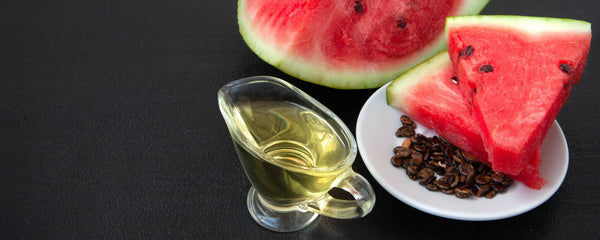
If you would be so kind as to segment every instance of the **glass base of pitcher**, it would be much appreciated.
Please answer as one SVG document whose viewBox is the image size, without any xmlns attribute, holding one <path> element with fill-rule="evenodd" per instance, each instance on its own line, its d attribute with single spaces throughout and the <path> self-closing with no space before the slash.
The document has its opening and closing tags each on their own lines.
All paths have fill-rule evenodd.
<svg viewBox="0 0 600 240">
<path fill-rule="evenodd" d="M 255 221 L 265 228 L 279 232 L 290 232 L 302 229 L 311 224 L 319 215 L 315 213 L 308 211 L 293 210 L 287 211 L 275 211 L 268 207 L 260 198 L 259 194 L 255 191 L 254 187 L 251 186 L 247 199 L 248 210 Z"/>
</svg>

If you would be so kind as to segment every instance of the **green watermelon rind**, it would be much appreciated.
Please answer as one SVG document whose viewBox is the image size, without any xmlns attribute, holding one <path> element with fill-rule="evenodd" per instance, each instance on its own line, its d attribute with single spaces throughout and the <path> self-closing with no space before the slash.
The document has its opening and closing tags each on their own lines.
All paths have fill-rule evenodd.
<svg viewBox="0 0 600 240">
<path fill-rule="evenodd" d="M 446 49 L 446 39 L 443 32 L 433 41 L 428 46 L 402 61 L 406 63 L 388 69 L 382 70 L 360 71 L 352 69 L 335 69 L 329 68 L 324 64 L 315 64 L 305 60 L 291 56 L 287 56 L 283 51 L 273 48 L 273 44 L 260 38 L 255 35 L 251 25 L 243 11 L 245 0 L 238 0 L 238 23 L 240 34 L 248 46 L 259 58 L 289 75 L 302 80 L 320 85 L 338 89 L 370 89 L 380 87 L 394 79 L 402 73 Z M 478 14 L 487 4 L 490 0 L 466 0 L 456 15 L 467 15 Z"/>
<path fill-rule="evenodd" d="M 523 32 L 532 34 L 541 33 L 550 33 L 555 32 L 563 34 L 571 32 L 591 32 L 591 23 L 585 21 L 565 18 L 540 17 L 530 16 L 508 15 L 474 15 L 472 16 L 455 16 L 446 18 L 446 32 L 445 30 L 446 39 L 448 34 L 447 27 L 450 26 L 457 28 L 464 26 L 471 26 L 475 25 L 480 26 L 496 26 L 508 29 L 517 30 Z"/>
<path fill-rule="evenodd" d="M 386 89 L 386 100 L 388 105 L 399 109 L 404 110 L 403 106 L 406 106 L 404 100 L 407 94 L 409 94 L 414 85 L 418 84 L 420 79 L 431 74 L 432 69 L 440 69 L 443 65 L 447 65 L 449 62 L 449 54 L 444 50 L 427 60 L 403 73 L 389 84 Z"/>
</svg>

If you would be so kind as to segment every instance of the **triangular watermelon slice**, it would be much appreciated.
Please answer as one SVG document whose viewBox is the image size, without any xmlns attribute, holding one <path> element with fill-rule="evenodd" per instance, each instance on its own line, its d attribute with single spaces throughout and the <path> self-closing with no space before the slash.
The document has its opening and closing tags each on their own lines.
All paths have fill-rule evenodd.
<svg viewBox="0 0 600 240">
<path fill-rule="evenodd" d="M 583 21 L 551 18 L 515 16 L 466 16 L 447 18 L 446 33 L 448 41 L 448 51 L 458 78 L 458 85 L 471 111 L 471 115 L 481 137 L 493 169 L 512 175 L 519 175 L 539 149 L 546 134 L 556 116 L 568 97 L 573 85 L 577 83 L 584 69 L 591 40 L 591 24 Z"/>
<path fill-rule="evenodd" d="M 381 86 L 397 77 L 401 73 L 445 49 L 446 45 L 444 34 L 445 17 L 450 16 L 478 14 L 490 0 L 442 0 L 430 1 L 396 0 L 379 1 L 367 0 L 340 1 L 336 0 L 238 0 L 238 18 L 239 30 L 249 48 L 266 62 L 299 79 L 334 88 L 351 89 L 373 88 Z"/>
<path fill-rule="evenodd" d="M 444 51 L 403 74 L 391 83 L 386 90 L 387 104 L 400 110 L 422 125 L 437 132 L 442 137 L 462 150 L 470 154 L 491 167 L 491 163 L 487 159 L 487 154 L 477 128 L 471 118 L 469 109 L 456 82 L 454 70 L 448 54 Z M 538 167 L 541 161 L 541 149 L 528 164 L 526 171 L 522 171 L 519 175 L 508 175 L 532 188 L 540 189 L 546 181 L 539 176 Z"/>
</svg>

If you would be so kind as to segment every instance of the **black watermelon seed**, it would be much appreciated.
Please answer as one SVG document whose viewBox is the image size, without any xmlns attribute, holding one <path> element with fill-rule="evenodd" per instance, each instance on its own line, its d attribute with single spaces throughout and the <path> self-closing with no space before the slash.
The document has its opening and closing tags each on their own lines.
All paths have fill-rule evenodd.
<svg viewBox="0 0 600 240">
<path fill-rule="evenodd" d="M 362 14 L 364 10 L 363 7 L 362 3 L 359 1 L 355 1 L 355 4 L 354 9 L 357 13 Z"/>
<path fill-rule="evenodd" d="M 470 45 L 460 50 L 459 55 L 459 57 L 464 56 L 468 57 L 472 55 L 474 49 L 473 46 Z"/>
<path fill-rule="evenodd" d="M 482 72 L 488 73 L 493 71 L 494 70 L 493 66 L 487 64 L 482 66 L 478 69 Z"/>
<path fill-rule="evenodd" d="M 473 92 L 476 93 L 477 92 L 477 88 L 474 88 Z"/>
<path fill-rule="evenodd" d="M 405 28 L 407 23 L 404 17 L 400 17 L 397 21 L 397 25 L 398 27 L 403 29 Z"/>
<path fill-rule="evenodd" d="M 561 70 L 565 73 L 570 74 L 572 71 L 572 67 L 570 65 L 566 64 L 562 63 L 564 64 L 560 64 L 560 66 L 559 66 Z"/>
<path fill-rule="evenodd" d="M 459 82 L 458 83 L 458 78 L 455 76 L 454 75 L 451 79 L 451 80 L 454 84 L 458 84 Z"/>
</svg>

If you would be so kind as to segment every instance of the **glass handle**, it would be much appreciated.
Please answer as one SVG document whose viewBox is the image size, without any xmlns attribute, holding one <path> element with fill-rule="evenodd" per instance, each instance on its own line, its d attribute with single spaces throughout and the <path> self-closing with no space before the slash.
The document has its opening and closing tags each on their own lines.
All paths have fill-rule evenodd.
<svg viewBox="0 0 600 240">
<path fill-rule="evenodd" d="M 354 198 L 354 200 L 335 199 L 329 194 L 325 194 L 323 197 L 307 202 L 306 206 L 308 211 L 314 212 L 324 216 L 342 219 L 360 218 L 370 213 L 375 203 L 375 194 L 371 186 L 364 177 L 354 172 L 351 172 L 348 177 L 341 181 L 336 187 L 340 188 L 351 194 Z"/>
</svg>

